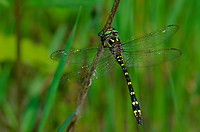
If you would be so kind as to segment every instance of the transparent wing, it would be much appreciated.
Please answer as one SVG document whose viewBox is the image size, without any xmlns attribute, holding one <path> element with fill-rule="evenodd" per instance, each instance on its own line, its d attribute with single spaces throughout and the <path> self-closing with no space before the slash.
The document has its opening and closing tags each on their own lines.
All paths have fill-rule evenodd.
<svg viewBox="0 0 200 132">
<path fill-rule="evenodd" d="M 169 25 L 169 26 L 161 28 L 162 29 L 157 30 L 146 35 L 142 36 L 129 40 L 126 41 L 122 43 L 123 47 L 123 49 L 136 49 L 134 50 L 141 49 L 146 49 L 150 48 L 155 47 L 161 44 L 167 40 L 174 34 L 178 31 L 178 26 L 176 25 Z"/>
<path fill-rule="evenodd" d="M 97 49 L 98 48 L 88 48 L 84 49 L 77 49 L 63 50 L 59 50 L 52 53 L 50 57 L 52 57 L 50 58 L 57 61 L 61 61 L 63 62 L 75 64 L 80 63 L 90 64 L 92 61 L 96 53 Z"/>
<path fill-rule="evenodd" d="M 169 49 L 165 49 L 147 50 L 125 50 L 123 53 L 123 58 L 125 63 L 127 67 L 148 67 L 160 64 L 161 63 L 171 60 L 180 56 L 182 53 L 179 49 L 171 48 Z"/>
<path fill-rule="evenodd" d="M 92 80 L 95 80 L 104 75 L 109 73 L 114 70 L 115 70 L 115 67 L 116 63 L 114 58 L 110 52 L 108 48 L 105 48 L 103 53 L 97 65 L 96 69 L 92 78 Z M 64 75 L 61 79 L 60 82 L 61 84 L 70 83 L 76 83 L 74 82 L 82 83 L 88 71 L 91 66 L 92 65 L 88 65 L 83 67 L 82 67 Z"/>
</svg>

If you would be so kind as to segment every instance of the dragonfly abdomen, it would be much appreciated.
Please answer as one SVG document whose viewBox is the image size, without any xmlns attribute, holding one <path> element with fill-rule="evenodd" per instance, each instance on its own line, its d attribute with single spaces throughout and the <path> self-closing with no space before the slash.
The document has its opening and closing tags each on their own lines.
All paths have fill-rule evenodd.
<svg viewBox="0 0 200 132">
<path fill-rule="evenodd" d="M 127 70 L 123 61 L 122 55 L 123 51 L 122 45 L 119 38 L 118 39 L 118 34 L 117 32 L 112 34 L 112 32 L 107 32 L 110 33 L 110 36 L 107 37 L 107 44 L 110 50 L 113 55 L 113 56 L 117 62 L 121 67 L 124 73 L 126 79 L 130 94 L 132 107 L 134 115 L 139 125 L 142 125 L 141 120 L 141 111 L 139 105 L 139 104 L 135 95 L 135 93 L 133 89 L 129 75 Z"/>
<path fill-rule="evenodd" d="M 141 111 L 139 105 L 139 104 L 135 95 L 135 92 L 134 92 L 130 77 L 129 76 L 128 72 L 123 61 L 123 59 L 121 55 L 118 55 L 116 58 L 117 63 L 120 65 L 124 73 L 126 79 L 130 94 L 132 107 L 134 115 L 139 125 L 142 125 L 141 118 Z"/>
</svg>

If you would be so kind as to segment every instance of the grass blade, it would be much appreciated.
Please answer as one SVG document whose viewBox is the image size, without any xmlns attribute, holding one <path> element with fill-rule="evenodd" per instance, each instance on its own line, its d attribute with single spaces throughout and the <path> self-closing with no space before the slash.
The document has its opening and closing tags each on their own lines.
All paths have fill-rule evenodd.
<svg viewBox="0 0 200 132">
<path fill-rule="evenodd" d="M 63 132 L 66 127 L 70 121 L 73 116 L 73 115 L 75 111 L 75 109 L 65 120 L 62 124 L 57 132 Z"/>
<path fill-rule="evenodd" d="M 47 118 L 50 112 L 50 110 L 53 104 L 57 89 L 58 85 L 59 85 L 59 81 L 62 75 L 62 72 L 64 68 L 65 64 L 64 62 L 59 62 L 56 72 L 55 72 L 53 80 L 49 88 L 49 89 L 46 101 L 44 107 L 43 111 L 39 125 L 38 132 L 42 132 L 45 125 L 46 120 L 47 122 Z M 68 40 L 66 44 L 66 45 L 65 49 L 69 49 L 71 46 L 72 42 L 75 32 L 78 21 L 80 15 L 81 9 L 81 7 L 80 7 L 78 15 L 76 19 L 75 24 Z"/>
<path fill-rule="evenodd" d="M 172 96 L 174 106 L 176 118 L 177 124 L 177 131 L 181 131 L 180 128 L 181 128 L 180 125 L 179 113 L 178 108 L 178 103 L 175 89 L 173 80 L 171 71 L 169 66 L 168 66 L 169 80 L 170 84 L 170 88 Z"/>
<path fill-rule="evenodd" d="M 7 62 L 8 63 L 5 63 L 3 68 L 1 72 L 0 73 L 0 107 L 3 112 L 9 123 L 10 124 L 12 124 L 11 128 L 9 128 L 10 126 L 7 128 L 15 130 L 17 128 L 18 124 L 17 120 L 11 105 L 10 106 L 9 101 L 7 101 L 6 95 L 7 90 L 7 86 L 9 82 L 9 79 L 12 68 L 12 64 Z M 5 122 L 5 121 L 2 117 L 1 123 Z"/>
</svg>

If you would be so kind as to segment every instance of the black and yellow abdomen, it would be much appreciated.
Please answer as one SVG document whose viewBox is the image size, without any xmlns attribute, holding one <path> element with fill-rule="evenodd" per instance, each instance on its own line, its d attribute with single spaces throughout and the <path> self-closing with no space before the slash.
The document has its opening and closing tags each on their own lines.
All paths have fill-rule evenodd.
<svg viewBox="0 0 200 132">
<path fill-rule="evenodd" d="M 139 125 L 142 125 L 141 118 L 141 111 L 139 105 L 139 104 L 135 95 L 135 92 L 134 92 L 130 77 L 129 76 L 128 72 L 123 61 L 123 60 L 122 56 L 118 55 L 120 56 L 117 56 L 116 60 L 121 67 L 124 73 L 127 83 L 128 86 L 131 99 L 131 102 L 134 115 Z"/>
<path fill-rule="evenodd" d="M 114 30 L 108 31 L 104 34 L 107 36 L 106 41 L 107 39 L 106 43 L 110 50 L 113 55 L 113 56 L 118 64 L 120 65 L 124 73 L 127 83 L 128 86 L 131 99 L 131 102 L 134 115 L 139 125 L 142 125 L 141 118 L 141 111 L 139 105 L 139 104 L 135 95 L 135 92 L 134 92 L 130 77 L 129 76 L 128 72 L 125 65 L 123 61 L 123 57 L 122 56 L 123 50 L 122 45 L 119 38 L 118 37 L 118 33 L 117 31 L 113 29 Z"/>
</svg>

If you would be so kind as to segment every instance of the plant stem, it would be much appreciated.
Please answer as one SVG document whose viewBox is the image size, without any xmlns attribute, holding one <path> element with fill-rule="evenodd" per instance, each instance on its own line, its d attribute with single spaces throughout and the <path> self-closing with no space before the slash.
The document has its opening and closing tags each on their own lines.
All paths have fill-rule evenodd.
<svg viewBox="0 0 200 132">
<path fill-rule="evenodd" d="M 97 50 L 96 54 L 94 58 L 91 66 L 87 73 L 86 77 L 84 79 L 83 85 L 80 95 L 79 95 L 77 104 L 75 112 L 72 118 L 68 127 L 67 132 L 74 132 L 77 121 L 80 116 L 80 112 L 82 108 L 84 101 L 85 98 L 87 94 L 88 89 L 91 83 L 91 79 L 94 73 L 94 69 L 95 70 L 100 58 L 102 53 L 103 53 L 103 43 L 101 40 Z M 117 8 L 119 4 L 120 0 L 115 0 L 115 1 L 111 10 L 111 12 L 108 18 L 105 26 L 103 30 L 105 31 L 109 28 L 110 28 L 116 12 Z"/>
<path fill-rule="evenodd" d="M 20 49 L 21 33 L 20 29 L 21 13 L 21 7 L 20 5 L 21 1 L 19 0 L 15 0 L 15 8 L 14 12 L 15 14 L 16 30 L 16 36 L 17 42 L 16 40 L 17 46 L 17 67 L 16 72 L 17 70 L 16 75 L 17 88 L 17 92 L 18 108 L 17 116 L 18 124 L 18 131 L 20 131 L 20 123 L 21 111 L 22 97 L 21 92 L 22 94 L 21 89 L 22 83 L 21 68 Z"/>
</svg>

